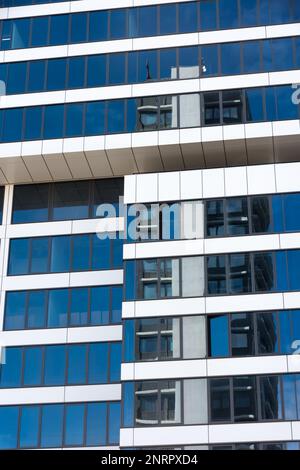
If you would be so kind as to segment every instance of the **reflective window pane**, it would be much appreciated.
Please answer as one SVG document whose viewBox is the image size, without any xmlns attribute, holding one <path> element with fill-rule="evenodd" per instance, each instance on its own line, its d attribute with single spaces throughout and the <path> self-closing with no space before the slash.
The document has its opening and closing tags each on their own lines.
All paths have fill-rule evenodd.
<svg viewBox="0 0 300 470">
<path fill-rule="evenodd" d="M 110 301 L 109 288 L 105 287 L 95 287 L 91 289 L 91 308 L 90 306 L 91 311 L 90 315 L 92 316 L 90 320 L 92 325 L 96 325 L 107 324 L 109 323 L 109 305 Z"/>
<path fill-rule="evenodd" d="M 51 249 L 51 259 L 50 272 L 66 272 L 70 271 L 70 236 L 58 236 L 52 238 Z"/>
<path fill-rule="evenodd" d="M 26 292 L 7 292 L 6 295 L 5 318 L 5 330 L 12 330 L 23 329 L 25 326 L 25 312 Z"/>
<path fill-rule="evenodd" d="M 86 383 L 86 357 L 87 349 L 86 345 L 73 345 L 68 347 L 68 383 L 73 385 L 78 384 L 82 384 Z"/>
<path fill-rule="evenodd" d="M 89 446 L 102 446 L 106 445 L 107 437 L 106 439 L 107 414 L 107 403 L 91 403 L 87 405 L 87 427 L 86 444 Z"/>
<path fill-rule="evenodd" d="M 38 446 L 39 430 L 40 408 L 37 406 L 23 406 L 21 411 L 20 428 L 20 448 L 35 448 Z"/>
<path fill-rule="evenodd" d="M 108 343 L 98 343 L 96 344 L 91 344 L 89 347 L 89 352 L 88 375 L 88 383 L 91 384 L 108 383 L 108 350 L 109 346 Z"/>
<path fill-rule="evenodd" d="M 6 407 L 2 406 L 0 409 L 0 449 L 13 449 L 17 447 L 18 425 L 19 407 L 15 406 Z"/>
<path fill-rule="evenodd" d="M 46 323 L 46 291 L 45 290 L 41 291 L 30 291 L 27 308 L 27 313 L 28 317 L 27 322 L 28 322 L 27 327 L 32 329 L 37 328 L 44 328 Z"/>
<path fill-rule="evenodd" d="M 19 223 L 42 222 L 48 220 L 48 210 L 49 188 L 49 184 L 35 184 L 31 185 L 18 185 L 14 187 L 13 213 L 12 220 L 13 223 Z"/>
<path fill-rule="evenodd" d="M 24 386 L 36 386 L 41 385 L 42 379 L 43 354 L 43 348 L 39 347 L 28 347 L 30 348 L 25 348 L 24 353 Z"/>
<path fill-rule="evenodd" d="M 84 437 L 84 404 L 75 404 L 73 405 L 67 405 L 66 408 L 65 440 L 65 444 L 69 446 L 82 446 Z"/>
<path fill-rule="evenodd" d="M 54 447 L 62 447 L 63 420 L 64 405 L 43 405 L 42 410 L 41 438 L 41 447 L 47 448 Z"/>
<path fill-rule="evenodd" d="M 48 327 L 63 327 L 67 326 L 68 299 L 69 294 L 68 289 L 57 289 L 49 291 L 48 304 Z"/>
<path fill-rule="evenodd" d="M 45 386 L 61 385 L 65 384 L 66 358 L 66 346 L 60 345 L 53 346 L 47 346 L 45 349 L 45 354 L 44 377 L 44 382 Z"/>
</svg>

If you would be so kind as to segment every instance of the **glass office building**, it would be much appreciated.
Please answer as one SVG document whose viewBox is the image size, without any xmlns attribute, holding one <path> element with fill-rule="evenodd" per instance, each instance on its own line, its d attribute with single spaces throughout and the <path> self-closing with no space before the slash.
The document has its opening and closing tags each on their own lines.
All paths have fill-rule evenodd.
<svg viewBox="0 0 300 470">
<path fill-rule="evenodd" d="M 300 84 L 300 2 L 296 0 L 20 0 L 0 0 L 0 449 L 229 449 L 300 449 Z"/>
</svg>

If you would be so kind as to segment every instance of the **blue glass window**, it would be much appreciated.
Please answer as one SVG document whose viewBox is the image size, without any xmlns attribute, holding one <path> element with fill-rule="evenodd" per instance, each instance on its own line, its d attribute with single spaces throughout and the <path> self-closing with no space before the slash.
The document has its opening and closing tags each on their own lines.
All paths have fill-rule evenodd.
<svg viewBox="0 0 300 470">
<path fill-rule="evenodd" d="M 5 320 L 5 330 L 12 330 L 23 329 L 25 326 L 25 312 L 26 292 L 7 292 L 6 295 Z"/>
<path fill-rule="evenodd" d="M 239 43 L 227 44 L 221 44 L 221 66 L 222 74 L 229 75 L 241 74 L 241 47 Z"/>
<path fill-rule="evenodd" d="M 283 375 L 282 378 L 283 389 L 284 409 L 284 418 L 287 420 L 297 420 L 297 404 L 296 402 L 295 375 Z"/>
<path fill-rule="evenodd" d="M 42 408 L 42 416 L 41 439 L 41 447 L 47 448 L 54 447 L 62 447 L 63 419 L 64 405 L 44 405 Z"/>
<path fill-rule="evenodd" d="M 215 45 L 210 45 L 206 46 L 202 46 L 201 49 L 201 69 L 200 71 L 203 76 L 212 76 L 218 74 L 219 69 L 218 64 L 218 47 Z"/>
<path fill-rule="evenodd" d="M 52 59 L 48 61 L 47 70 L 47 83 L 46 87 L 47 91 L 58 90 L 64 90 L 66 85 L 66 59 Z"/>
<path fill-rule="evenodd" d="M 270 20 L 271 24 L 278 24 L 288 22 L 290 19 L 290 11 L 289 7 L 288 2 L 284 2 L 284 3 L 280 0 L 273 0 L 269 2 L 270 14 Z"/>
<path fill-rule="evenodd" d="M 48 327 L 62 327 L 67 326 L 68 299 L 68 289 L 56 289 L 49 291 L 48 306 Z"/>
<path fill-rule="evenodd" d="M 43 107 L 38 106 L 36 107 L 30 107 L 25 110 L 25 117 L 24 140 L 37 140 L 41 139 L 42 135 L 42 125 Z M 31 202 L 34 204 L 34 201 Z"/>
<path fill-rule="evenodd" d="M 241 25 L 242 27 L 253 26 L 257 25 L 258 23 L 258 0 L 240 0 L 240 7 Z"/>
<path fill-rule="evenodd" d="M 124 332 L 123 336 L 124 352 L 124 362 L 133 362 L 135 359 L 135 321 L 133 320 L 125 320 L 123 324 Z"/>
<path fill-rule="evenodd" d="M 13 449 L 17 447 L 18 424 L 19 412 L 19 407 L 15 406 L 14 407 L 10 406 L 11 407 L 5 406 L 7 407 L 0 407 L 0 449 Z"/>
<path fill-rule="evenodd" d="M 123 238 L 122 240 L 121 235 L 120 233 L 119 237 L 112 240 L 113 252 L 112 267 L 115 268 L 119 268 L 123 267 Z"/>
<path fill-rule="evenodd" d="M 300 250 L 290 250 L 288 251 L 287 252 L 288 270 L 289 280 L 289 286 L 290 290 L 299 290 L 300 288 Z"/>
<path fill-rule="evenodd" d="M 48 261 L 49 245 L 49 241 L 48 237 L 37 237 L 31 239 L 31 260 L 30 273 L 46 273 L 48 270 Z"/>
<path fill-rule="evenodd" d="M 87 87 L 98 87 L 106 85 L 106 66 L 107 56 L 103 54 L 98 56 L 91 56 L 87 58 Z"/>
<path fill-rule="evenodd" d="M 80 104 L 70 104 L 66 105 L 66 124 L 65 137 L 77 137 L 83 135 L 83 118 L 84 106 L 81 102 Z"/>
<path fill-rule="evenodd" d="M 21 410 L 20 431 L 20 448 L 35 448 L 38 446 L 39 430 L 40 408 L 39 406 L 23 406 Z"/>
<path fill-rule="evenodd" d="M 120 343 L 111 343 L 110 360 L 110 381 L 113 382 L 119 382 L 120 380 L 121 359 L 122 355 L 122 344 Z"/>
<path fill-rule="evenodd" d="M 272 40 L 272 52 L 273 66 L 273 70 L 289 70 L 294 68 L 293 52 L 293 42 L 291 38 L 282 38 Z"/>
<path fill-rule="evenodd" d="M 106 434 L 107 412 L 107 403 L 91 403 L 87 405 L 87 427 L 86 444 L 89 446 L 102 446 L 106 444 Z"/>
<path fill-rule="evenodd" d="M 168 5 L 161 5 L 160 8 L 160 24 L 159 33 L 162 34 L 169 34 L 176 33 L 177 29 L 176 24 L 176 17 L 177 5 L 175 4 L 170 4 Z"/>
<path fill-rule="evenodd" d="M 152 6 L 148 7 L 143 7 L 139 8 L 139 22 L 138 35 L 142 37 L 151 36 L 153 36 L 157 34 L 157 10 L 158 10 L 156 6 Z"/>
<path fill-rule="evenodd" d="M 50 18 L 50 34 L 49 45 L 54 45 L 67 44 L 68 42 L 69 20 L 69 15 L 52 15 Z"/>
<path fill-rule="evenodd" d="M 125 266 L 125 299 L 129 301 L 130 300 L 134 300 L 136 295 L 136 275 L 135 262 L 133 261 L 126 261 Z"/>
<path fill-rule="evenodd" d="M 108 109 L 107 113 L 108 117 L 107 128 L 108 133 L 114 133 L 123 132 L 124 130 L 125 103 L 125 100 L 113 100 L 108 102 Z"/>
<path fill-rule="evenodd" d="M 300 194 L 285 194 L 287 195 L 282 195 L 283 207 L 284 214 L 285 218 L 285 231 L 300 231 Z"/>
<path fill-rule="evenodd" d="M 89 357 L 88 380 L 88 384 L 104 383 L 108 383 L 108 362 L 109 364 L 108 357 L 108 343 L 99 343 L 95 344 L 91 344 L 89 348 Z M 111 377 L 109 381 L 113 381 Z"/>
<path fill-rule="evenodd" d="M 160 52 L 160 78 L 163 79 L 176 79 L 178 78 L 177 73 L 177 66 L 176 49 L 162 49 Z"/>
<path fill-rule="evenodd" d="M 24 93 L 25 91 L 27 68 L 27 62 L 16 62 L 9 65 L 8 72 L 9 70 L 8 77 L 7 86 L 6 88 L 7 94 L 13 94 Z"/>
<path fill-rule="evenodd" d="M 238 4 L 237 0 L 219 0 L 219 10 L 220 28 L 222 29 L 226 29 L 237 28 L 238 26 Z"/>
<path fill-rule="evenodd" d="M 68 383 L 73 385 L 78 384 L 82 384 L 86 383 L 86 359 L 87 349 L 86 345 L 73 345 L 69 347 L 68 360 Z"/>
<path fill-rule="evenodd" d="M 125 38 L 127 33 L 127 9 L 117 9 L 115 10 L 111 10 L 110 13 L 110 35 L 111 39 L 114 39 Z"/>
<path fill-rule="evenodd" d="M 46 106 L 44 116 L 44 130 L 43 137 L 44 139 L 61 138 L 63 137 L 64 115 L 64 105 L 54 105 L 50 106 Z"/>
<path fill-rule="evenodd" d="M 27 328 L 44 328 L 45 326 L 46 320 L 45 316 L 46 312 L 46 292 L 42 290 L 40 291 L 32 291 L 29 293 L 28 308 L 28 320 Z"/>
<path fill-rule="evenodd" d="M 87 136 L 96 135 L 100 135 L 104 134 L 105 128 L 105 102 L 98 102 L 93 103 L 87 103 L 86 108 L 86 113 L 85 120 L 86 118 L 85 127 L 85 135 Z"/>
<path fill-rule="evenodd" d="M 216 30 L 217 28 L 217 13 L 216 0 L 208 0 L 199 2 L 200 4 L 200 29 L 204 31 L 212 30 Z"/>
<path fill-rule="evenodd" d="M 266 109 L 266 117 L 267 121 L 272 121 L 276 120 L 276 114 L 277 116 L 276 109 L 276 104 L 275 89 L 273 88 L 267 88 L 265 89 Z"/>
<path fill-rule="evenodd" d="M 105 287 L 95 287 L 91 289 L 91 316 L 90 321 L 92 325 L 109 324 L 109 302 L 110 298 L 109 293 L 109 288 Z"/>
<path fill-rule="evenodd" d="M 32 19 L 31 34 L 31 47 L 35 47 L 44 46 L 48 44 L 48 35 L 49 19 L 48 15 L 43 17 L 33 17 Z"/>
<path fill-rule="evenodd" d="M 120 443 L 119 442 L 120 426 L 120 421 L 121 413 L 120 404 L 118 403 L 111 403 L 109 407 L 109 431 L 108 444 L 112 444 L 111 445 Z"/>
<path fill-rule="evenodd" d="M 117 84 L 121 84 L 125 83 L 125 53 L 120 53 L 116 54 L 111 54 L 109 57 L 109 81 L 108 83 L 112 85 Z"/>
<path fill-rule="evenodd" d="M 85 42 L 87 39 L 87 13 L 79 13 L 75 14 L 71 14 L 71 29 L 70 42 L 72 43 L 76 43 Z"/>
<path fill-rule="evenodd" d="M 62 345 L 57 345 L 53 346 L 47 346 L 45 349 L 45 362 L 44 381 L 44 385 L 47 386 L 61 385 L 65 383 L 66 361 L 66 346 Z"/>
<path fill-rule="evenodd" d="M 157 58 L 158 56 L 157 51 L 153 50 L 155 51 L 143 51 L 139 53 L 138 64 L 138 81 L 140 82 L 157 79 L 158 75 L 157 72 Z"/>
<path fill-rule="evenodd" d="M 110 269 L 110 247 L 111 243 L 109 238 L 107 237 L 102 240 L 95 234 L 92 238 L 92 270 Z"/>
<path fill-rule="evenodd" d="M 90 235 L 77 235 L 73 237 L 73 254 L 72 259 L 73 263 L 72 266 L 72 270 L 77 271 L 88 270 L 90 265 Z"/>
<path fill-rule="evenodd" d="M 112 290 L 112 311 L 111 316 L 112 314 L 111 322 L 114 323 L 121 323 L 122 308 L 122 304 L 123 288 L 121 287 L 113 287 Z"/>
<path fill-rule="evenodd" d="M 260 54 L 260 42 L 258 41 L 250 41 L 252 42 L 245 43 L 242 45 L 243 61 L 243 71 L 246 73 L 255 73 L 261 71 Z"/>
<path fill-rule="evenodd" d="M 89 41 L 99 41 L 106 40 L 108 37 L 108 12 L 106 11 L 97 11 L 95 12 L 90 12 L 89 17 Z"/>
<path fill-rule="evenodd" d="M 83 404 L 77 404 L 73 405 L 66 405 L 66 419 L 65 440 L 65 444 L 69 446 L 73 446 L 77 445 L 79 446 L 83 444 L 84 434 L 84 408 L 85 408 Z"/>
<path fill-rule="evenodd" d="M 6 109 L 4 112 L 4 117 L 2 135 L 2 142 L 14 142 L 22 140 L 22 132 L 23 110 L 21 109 Z"/>
<path fill-rule="evenodd" d="M 4 388 L 19 387 L 21 383 L 22 363 L 22 348 L 6 348 L 5 355 L 5 364 L 1 364 L 1 387 Z"/>
<path fill-rule="evenodd" d="M 229 329 L 228 320 L 228 315 L 221 315 L 219 316 L 209 318 L 209 355 L 212 357 L 229 357 L 229 337 L 228 333 Z"/>
<path fill-rule="evenodd" d="M 31 21 L 30 18 L 23 19 L 15 21 L 13 21 L 12 32 L 12 38 L 11 47 L 12 49 L 23 48 L 27 48 L 29 45 L 29 39 L 30 25 Z"/>
<path fill-rule="evenodd" d="M 52 238 L 51 251 L 51 261 L 50 272 L 66 272 L 70 271 L 70 242 L 71 240 L 69 236 L 58 236 Z"/>
<path fill-rule="evenodd" d="M 197 31 L 198 27 L 197 8 L 197 3 L 195 2 L 191 2 L 187 3 L 179 4 L 179 11 L 178 15 L 179 19 L 179 32 L 181 33 L 185 33 Z"/>
<path fill-rule="evenodd" d="M 260 121 L 264 120 L 263 96 L 263 90 L 260 88 L 249 89 L 245 90 L 246 104 L 246 118 L 248 122 L 256 121 Z"/>
<path fill-rule="evenodd" d="M 88 288 L 73 288 L 71 291 L 71 304 L 70 319 L 69 321 L 71 326 L 78 326 L 87 324 L 88 318 Z"/>
<path fill-rule="evenodd" d="M 53 220 L 62 220 L 83 219 L 88 217 L 89 213 L 89 184 L 84 181 L 71 182 L 57 183 L 53 185 Z"/>
<path fill-rule="evenodd" d="M 291 98 L 291 94 L 292 90 L 290 86 L 279 86 L 275 88 L 277 100 L 277 110 L 278 116 L 277 116 L 279 120 L 294 119 L 299 119 L 299 105 L 294 104 Z"/>
<path fill-rule="evenodd" d="M 41 384 L 42 380 L 43 351 L 41 347 L 31 347 L 25 348 L 24 355 L 24 377 L 23 381 L 25 386 L 37 386 Z"/>
<path fill-rule="evenodd" d="M 8 272 L 10 275 L 27 274 L 29 271 L 29 239 L 12 239 L 10 242 L 10 248 L 9 265 Z"/>
<path fill-rule="evenodd" d="M 122 386 L 123 392 L 123 426 L 126 427 L 133 427 L 134 425 L 134 383 L 132 382 L 124 382 Z"/>
<path fill-rule="evenodd" d="M 72 57 L 74 58 L 69 58 L 68 83 L 67 88 L 83 88 L 85 85 L 85 57 Z"/>
</svg>

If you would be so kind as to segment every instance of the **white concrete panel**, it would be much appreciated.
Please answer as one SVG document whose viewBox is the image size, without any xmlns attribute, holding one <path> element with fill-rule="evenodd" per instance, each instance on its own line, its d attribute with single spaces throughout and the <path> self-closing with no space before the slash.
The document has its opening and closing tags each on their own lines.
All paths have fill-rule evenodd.
<svg viewBox="0 0 300 470">
<path fill-rule="evenodd" d="M 258 27 L 235 29 L 226 30 L 203 32 L 199 33 L 199 40 L 200 44 L 230 42 L 257 39 L 261 39 L 265 38 L 265 28 L 261 26 L 262 27 Z"/>
<path fill-rule="evenodd" d="M 109 285 L 122 284 L 123 282 L 123 270 L 105 270 L 101 271 L 76 272 L 70 273 L 70 287 L 76 287 L 84 285 L 87 286 L 105 285 Z"/>
<path fill-rule="evenodd" d="M 122 325 L 108 325 L 106 326 L 83 327 L 71 328 L 68 329 L 68 343 L 93 342 L 118 341 L 122 340 Z"/>
<path fill-rule="evenodd" d="M 72 221 L 58 221 L 56 222 L 37 223 L 23 224 L 13 224 L 7 226 L 7 231 L 6 236 L 9 238 L 34 237 L 56 235 L 72 234 Z"/>
<path fill-rule="evenodd" d="M 299 351 L 297 354 L 297 350 L 299 350 L 299 345 L 297 345 L 294 350 L 295 354 L 287 356 L 288 368 L 288 372 L 291 373 L 299 373 L 300 371 L 300 356 Z"/>
<path fill-rule="evenodd" d="M 122 318 L 133 318 L 135 315 L 135 302 L 123 302 L 122 305 Z"/>
<path fill-rule="evenodd" d="M 3 278 L 3 290 L 14 290 L 39 289 L 65 287 L 69 287 L 69 273 L 57 273 L 53 274 L 30 275 L 12 276 L 7 276 Z"/>
<path fill-rule="evenodd" d="M 287 136 L 298 135 L 300 131 L 300 129 L 299 120 L 289 120 L 287 121 L 282 121 L 274 122 L 272 123 L 273 133 L 274 136 Z M 291 94 L 293 90 L 291 88 Z"/>
<path fill-rule="evenodd" d="M 248 194 L 271 194 L 276 192 L 275 175 L 275 170 L 274 165 L 257 165 L 255 166 L 251 166 L 247 167 Z"/>
<path fill-rule="evenodd" d="M 158 199 L 158 174 L 154 173 L 149 174 L 136 175 L 136 202 L 140 203 L 149 202 L 156 202 Z"/>
<path fill-rule="evenodd" d="M 28 404 L 41 403 L 61 403 L 65 401 L 64 394 L 64 387 L 38 387 L 34 388 L 29 388 L 7 389 L 0 389 L 0 401 L 1 405 Z"/>
<path fill-rule="evenodd" d="M 157 362 L 153 362 L 135 363 L 135 380 L 163 379 L 174 378 L 205 377 L 207 373 L 206 372 L 206 360 L 202 359 L 198 360 L 170 361 L 160 361 L 159 364 Z"/>
<path fill-rule="evenodd" d="M 286 356 L 262 356 L 258 357 L 233 358 L 217 359 L 207 359 L 207 376 L 227 376 L 234 375 L 263 374 L 268 373 L 272 374 L 288 372 Z"/>
<path fill-rule="evenodd" d="M 300 308 L 300 292 L 288 292 L 283 294 L 284 308 L 287 309 L 291 309 L 295 308 L 296 309 Z"/>
<path fill-rule="evenodd" d="M 57 329 L 40 329 L 30 330 L 8 331 L 4 331 L 0 332 L 0 344 L 7 346 L 29 345 L 42 344 L 58 344 L 67 342 L 67 328 L 59 328 Z"/>
<path fill-rule="evenodd" d="M 235 167 L 231 168 L 224 168 L 225 180 L 225 196 L 228 197 L 234 196 L 247 195 L 248 188 L 247 187 L 247 174 L 246 167 Z"/>
<path fill-rule="evenodd" d="M 127 447 L 134 447 L 134 429 L 132 428 L 121 428 L 120 431 L 120 446 Z"/>
<path fill-rule="evenodd" d="M 158 185 L 159 183 L 158 190 L 159 194 L 158 195 L 159 201 L 170 201 L 174 200 L 175 201 L 180 199 L 180 172 L 170 172 L 168 173 L 160 173 L 158 176 Z"/>
<path fill-rule="evenodd" d="M 65 387 L 65 402 L 87 402 L 110 401 L 121 400 L 121 384 L 104 384 L 102 385 L 93 385 L 73 386 L 69 386 Z"/>
<path fill-rule="evenodd" d="M 121 380 L 124 381 L 134 380 L 135 378 L 135 364 L 133 363 L 125 363 L 121 364 Z"/>
<path fill-rule="evenodd" d="M 32 178 L 23 160 L 19 157 L 6 156 L 8 157 L 0 157 L 0 168 L 6 179 L 9 183 L 28 183 L 32 182 Z M 20 149 L 21 151 L 21 146 Z"/>
<path fill-rule="evenodd" d="M 208 443 L 208 426 L 204 425 L 197 426 L 183 426 L 142 428 L 134 428 L 134 446 L 153 446 L 176 445 L 183 445 L 187 444 L 189 445 L 203 443 Z"/>
<path fill-rule="evenodd" d="M 113 171 L 108 160 L 107 155 L 105 151 L 105 136 L 94 136 L 92 137 L 85 137 L 84 142 L 84 152 L 94 177 L 102 177 L 113 176 Z"/>
<path fill-rule="evenodd" d="M 291 423 L 292 429 L 292 436 L 293 440 L 299 441 L 300 439 L 300 421 L 295 421 Z"/>
<path fill-rule="evenodd" d="M 221 90 L 232 89 L 247 88 L 265 86 L 269 85 L 269 77 L 268 73 L 261 73 L 259 74 L 236 75 L 220 77 L 216 77 L 206 78 L 200 79 L 200 90 L 202 91 Z"/>
<path fill-rule="evenodd" d="M 209 425 L 209 442 L 212 443 L 253 442 L 282 441 L 288 441 L 292 439 L 291 428 L 291 422 L 274 422 L 270 423 L 254 423 L 218 425 Z"/>
<path fill-rule="evenodd" d="M 292 24 L 284 24 L 278 25 L 266 26 L 266 37 L 269 38 L 282 37 L 295 36 L 299 35 L 299 23 L 296 23 Z"/>
<path fill-rule="evenodd" d="M 46 181 L 51 181 L 51 175 L 44 160 L 42 156 L 37 155 L 29 156 L 30 155 L 26 156 L 23 155 L 22 157 L 25 164 L 33 181 L 39 181 L 37 182 Z"/>
<path fill-rule="evenodd" d="M 76 220 L 72 221 L 72 234 L 79 233 L 99 233 L 124 231 L 124 219 L 120 217 L 108 217 L 106 218 L 99 218 L 84 220 Z"/>
<path fill-rule="evenodd" d="M 283 298 L 282 294 L 276 294 L 273 293 L 269 294 L 257 294 L 234 296 L 206 297 L 206 313 L 236 312 L 251 311 L 270 310 L 283 309 Z"/>
<path fill-rule="evenodd" d="M 126 175 L 124 179 L 124 204 L 131 204 L 136 202 L 136 192 L 137 176 L 135 175 Z"/>
<path fill-rule="evenodd" d="M 246 139 L 262 138 L 267 137 L 272 137 L 273 133 L 272 123 L 270 122 L 262 122 L 260 123 L 249 123 L 245 124 L 245 135 Z"/>
<path fill-rule="evenodd" d="M 204 254 L 221 253 L 248 252 L 256 251 L 261 250 L 275 250 L 280 249 L 280 242 L 279 235 L 259 235 L 255 236 L 246 236 L 222 238 L 209 238 L 204 240 Z"/>
<path fill-rule="evenodd" d="M 280 239 L 280 245 L 281 249 L 287 249 L 300 248 L 300 233 L 284 233 L 286 234 L 281 234 L 279 235 Z"/>
<path fill-rule="evenodd" d="M 225 197 L 225 190 L 224 169 L 212 169 L 208 170 L 203 170 L 203 198 L 210 198 Z"/>
<path fill-rule="evenodd" d="M 137 243 L 135 257 L 138 259 L 159 257 L 180 256 L 187 256 L 198 255 L 203 254 L 204 250 L 203 243 L 203 239 L 197 240 L 188 240 L 170 241 L 142 243 Z"/>
<path fill-rule="evenodd" d="M 180 200 L 194 200 L 201 199 L 203 195 L 202 182 L 202 170 L 194 170 L 192 171 L 184 171 L 180 173 Z"/>
<path fill-rule="evenodd" d="M 198 298 L 170 299 L 161 300 L 143 301 L 139 301 L 135 302 L 135 317 L 149 317 L 182 315 L 197 314 L 205 313 L 205 302 L 204 298 Z M 122 313 L 124 316 L 124 311 Z"/>
<path fill-rule="evenodd" d="M 125 244 L 123 247 L 123 259 L 134 259 L 136 256 L 135 252 L 136 250 L 136 245 L 132 243 L 130 244 Z"/>
<path fill-rule="evenodd" d="M 300 165 L 299 161 L 294 163 L 286 163 L 276 165 L 275 168 L 276 186 L 278 192 L 287 192 L 300 191 L 300 180 L 299 176 L 300 172 Z"/>
</svg>

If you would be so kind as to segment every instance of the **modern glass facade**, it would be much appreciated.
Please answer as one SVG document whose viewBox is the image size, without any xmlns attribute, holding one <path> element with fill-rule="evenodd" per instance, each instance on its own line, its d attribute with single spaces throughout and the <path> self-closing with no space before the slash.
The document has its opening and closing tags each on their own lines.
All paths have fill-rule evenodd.
<svg viewBox="0 0 300 470">
<path fill-rule="evenodd" d="M 178 0 L 116 1 L 113 5 L 101 0 L 0 0 L 0 449 L 57 449 L 276 450 L 300 450 L 300 391 L 300 113 L 300 2 L 295 0 Z"/>
</svg>

